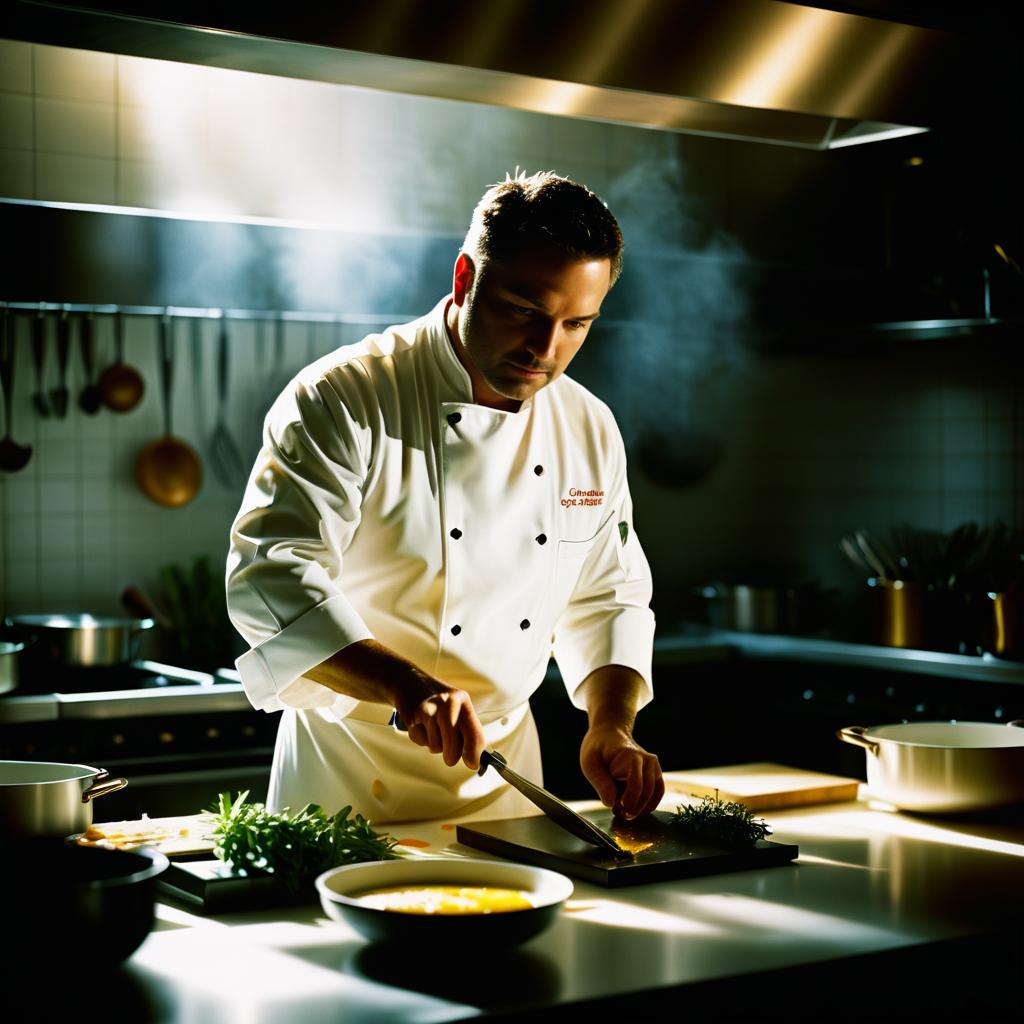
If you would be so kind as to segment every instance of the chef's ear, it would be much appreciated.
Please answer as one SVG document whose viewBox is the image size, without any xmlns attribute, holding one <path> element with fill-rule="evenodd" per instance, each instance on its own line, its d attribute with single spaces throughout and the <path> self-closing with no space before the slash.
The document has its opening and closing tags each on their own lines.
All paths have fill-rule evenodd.
<svg viewBox="0 0 1024 1024">
<path fill-rule="evenodd" d="M 455 265 L 453 277 L 453 300 L 455 305 L 461 307 L 464 303 L 466 297 L 472 286 L 476 269 L 472 259 L 465 252 L 460 252 Z"/>
</svg>

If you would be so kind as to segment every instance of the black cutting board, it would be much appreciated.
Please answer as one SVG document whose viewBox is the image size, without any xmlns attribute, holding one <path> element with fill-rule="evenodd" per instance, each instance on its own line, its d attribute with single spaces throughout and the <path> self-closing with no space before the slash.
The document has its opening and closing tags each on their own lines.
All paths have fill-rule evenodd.
<svg viewBox="0 0 1024 1024">
<path fill-rule="evenodd" d="M 240 876 L 217 858 L 184 862 L 171 862 L 169 866 L 157 879 L 159 890 L 204 913 L 228 912 L 312 904 L 319 900 L 312 880 L 298 893 L 291 892 L 280 878 L 273 875 Z"/>
<path fill-rule="evenodd" d="M 610 810 L 583 812 L 586 818 L 631 847 L 650 846 L 635 853 L 628 859 L 617 859 L 567 832 L 544 815 L 457 824 L 456 838 L 465 845 L 510 859 L 554 870 L 587 881 L 610 887 L 616 887 L 789 864 L 799 855 L 798 846 L 762 840 L 752 846 L 736 849 L 702 844 L 679 834 L 668 824 L 673 814 L 658 810 L 635 823 L 614 819 Z"/>
</svg>

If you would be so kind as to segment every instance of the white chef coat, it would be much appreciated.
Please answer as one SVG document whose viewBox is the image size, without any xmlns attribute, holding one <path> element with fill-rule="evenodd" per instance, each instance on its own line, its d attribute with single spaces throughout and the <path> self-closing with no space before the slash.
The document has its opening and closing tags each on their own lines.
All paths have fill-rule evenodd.
<svg viewBox="0 0 1024 1024">
<path fill-rule="evenodd" d="M 340 695 L 303 674 L 352 642 L 374 638 L 442 681 L 468 691 L 484 729 L 487 749 L 498 749 L 520 773 L 541 782 L 539 746 L 528 699 L 541 683 L 553 652 L 572 702 L 586 709 L 575 691 L 592 670 L 611 663 L 633 668 L 648 684 L 641 703 L 650 701 L 654 623 L 650 569 L 633 527 L 623 443 L 609 407 L 564 374 L 509 413 L 473 403 L 471 381 L 444 328 L 449 295 L 429 315 L 341 348 L 302 369 L 277 399 L 265 419 L 263 443 L 233 525 L 227 568 L 227 597 L 230 619 L 252 648 L 235 662 L 254 708 L 282 712 L 267 802 L 272 809 L 318 803 L 331 813 L 348 804 L 375 823 L 457 817 L 499 817 L 536 812 L 491 769 L 481 777 L 460 763 L 453 767 L 388 726 L 392 708 Z"/>
</svg>

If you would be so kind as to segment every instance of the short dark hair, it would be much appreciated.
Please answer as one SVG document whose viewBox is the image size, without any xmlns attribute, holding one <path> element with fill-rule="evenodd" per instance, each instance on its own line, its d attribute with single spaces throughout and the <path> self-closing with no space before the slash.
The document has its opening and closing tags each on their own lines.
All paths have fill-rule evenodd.
<svg viewBox="0 0 1024 1024">
<path fill-rule="evenodd" d="M 586 186 L 551 171 L 539 172 L 529 176 L 517 169 L 516 173 L 489 188 L 476 206 L 462 249 L 482 268 L 488 261 L 513 257 L 525 245 L 540 241 L 551 242 L 570 257 L 577 259 L 610 259 L 610 280 L 613 285 L 621 272 L 623 240 L 619 225 L 605 203 Z"/>
</svg>

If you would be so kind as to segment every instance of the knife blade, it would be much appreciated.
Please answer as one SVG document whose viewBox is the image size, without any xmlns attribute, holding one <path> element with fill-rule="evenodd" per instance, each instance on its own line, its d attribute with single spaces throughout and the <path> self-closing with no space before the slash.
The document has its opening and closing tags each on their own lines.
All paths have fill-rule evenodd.
<svg viewBox="0 0 1024 1024">
<path fill-rule="evenodd" d="M 488 767 L 492 767 L 511 785 L 543 811 L 546 816 L 568 832 L 617 858 L 630 858 L 632 854 L 620 847 L 613 837 L 586 818 L 576 812 L 552 793 L 533 783 L 509 767 L 504 757 L 499 752 L 483 750 L 481 754 L 478 774 L 482 776 Z M 408 729 L 395 708 L 388 723 L 397 731 L 406 733 Z"/>
<path fill-rule="evenodd" d="M 504 757 L 499 752 L 486 750 L 481 753 L 479 775 L 483 774 L 491 766 L 511 785 L 543 811 L 554 822 L 575 836 L 619 858 L 629 858 L 631 854 L 621 848 L 612 836 L 578 813 L 550 792 L 533 783 L 509 767 Z"/>
</svg>

